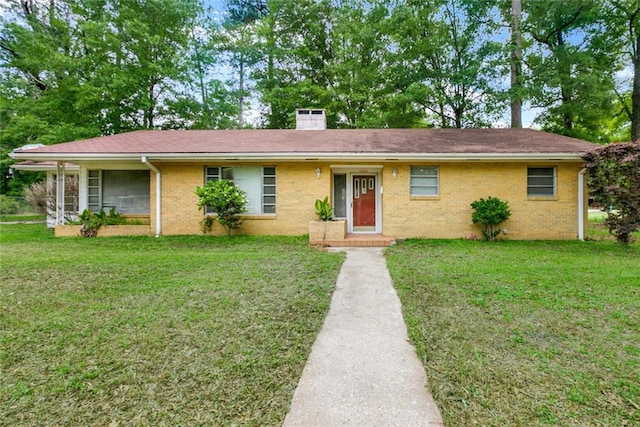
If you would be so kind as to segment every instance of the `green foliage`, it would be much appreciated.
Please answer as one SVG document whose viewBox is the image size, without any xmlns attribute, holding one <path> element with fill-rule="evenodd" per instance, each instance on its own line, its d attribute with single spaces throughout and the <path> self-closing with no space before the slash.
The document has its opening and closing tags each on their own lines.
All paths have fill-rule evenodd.
<svg viewBox="0 0 640 427">
<path fill-rule="evenodd" d="M 331 204 L 330 204 L 327 195 L 323 200 L 317 199 L 315 202 L 315 212 L 322 221 L 328 221 L 332 219 L 333 214 L 333 210 Z"/>
<path fill-rule="evenodd" d="M 80 235 L 84 237 L 96 237 L 100 227 L 104 225 L 118 225 L 125 224 L 127 221 L 121 214 L 116 212 L 115 208 L 113 208 L 107 213 L 102 209 L 96 213 L 86 208 L 78 217 L 77 222 L 81 224 Z"/>
<path fill-rule="evenodd" d="M 31 212 L 30 208 L 27 202 L 21 199 L 15 197 L 0 195 L 0 215 L 13 215 L 27 212 Z"/>
<path fill-rule="evenodd" d="M 196 187 L 196 194 L 199 198 L 197 204 L 200 209 L 211 208 L 215 213 L 217 221 L 226 229 L 228 236 L 231 236 L 231 231 L 240 228 L 242 221 L 241 214 L 246 211 L 246 205 L 247 201 L 245 192 L 241 190 L 228 180 L 207 181 L 206 185 Z M 201 224 L 203 231 L 209 232 L 214 222 L 206 215 Z"/>
<path fill-rule="evenodd" d="M 589 192 L 597 204 L 606 207 L 613 207 L 613 211 L 609 211 L 605 224 L 620 243 L 629 244 L 632 238 L 631 233 L 640 229 L 640 143 L 617 143 L 594 149 L 586 153 L 583 157 L 588 175 Z"/>
<path fill-rule="evenodd" d="M 482 198 L 470 204 L 474 210 L 472 217 L 472 222 L 475 224 L 479 223 L 483 226 L 482 231 L 483 237 L 488 241 L 495 241 L 501 231 L 499 225 L 510 217 L 511 213 L 507 202 L 494 197 L 489 197 L 486 199 Z"/>
</svg>

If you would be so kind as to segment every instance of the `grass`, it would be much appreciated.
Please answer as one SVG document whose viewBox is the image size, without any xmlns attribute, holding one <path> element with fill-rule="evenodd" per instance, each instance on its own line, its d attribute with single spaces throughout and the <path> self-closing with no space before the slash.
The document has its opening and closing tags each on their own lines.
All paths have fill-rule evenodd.
<svg viewBox="0 0 640 427">
<path fill-rule="evenodd" d="M 588 215 L 589 224 L 587 238 L 589 240 L 615 240 L 615 237 L 610 232 L 605 223 L 607 217 L 607 213 L 600 210 L 590 209 Z M 640 240 L 640 231 L 636 231 L 631 234 L 633 240 L 636 241 Z"/>
<path fill-rule="evenodd" d="M 343 256 L 309 249 L 303 238 L 269 238 L 192 236 L 152 238 L 144 237 L 87 239 L 77 238 L 56 238 L 41 225 L 0 225 L 0 402 L 1 424 L 16 426 L 47 425 L 136 425 L 143 426 L 206 425 L 281 425 L 310 350 L 325 316 Z"/>
<path fill-rule="evenodd" d="M 387 250 L 387 263 L 401 299 L 411 338 L 425 367 L 432 391 L 447 425 L 519 426 L 524 425 L 640 425 L 640 244 L 625 247 L 609 240 L 584 242 L 500 242 L 493 244 L 468 241 L 429 241 L 413 240 Z"/>
<path fill-rule="evenodd" d="M 11 222 L 32 221 L 46 221 L 46 215 L 32 214 L 17 214 L 15 215 L 0 215 L 0 222 Z"/>
</svg>

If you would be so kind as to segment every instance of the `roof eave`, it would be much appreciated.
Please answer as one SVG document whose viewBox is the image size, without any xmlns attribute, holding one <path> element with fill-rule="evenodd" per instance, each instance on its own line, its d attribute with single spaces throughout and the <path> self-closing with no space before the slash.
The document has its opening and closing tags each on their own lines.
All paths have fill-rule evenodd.
<svg viewBox="0 0 640 427">
<path fill-rule="evenodd" d="M 188 161 L 208 161 L 215 160 L 238 161 L 345 161 L 360 160 L 383 161 L 407 161 L 411 160 L 420 161 L 520 161 L 534 160 L 561 161 L 580 161 L 582 153 L 570 152 L 546 153 L 396 153 L 392 152 L 376 153 L 360 153 L 350 152 L 342 153 L 312 152 L 280 153 L 182 153 L 43 153 L 15 152 L 15 158 L 20 160 L 82 162 L 101 161 L 139 161 L 142 157 L 146 157 L 150 160 L 165 161 L 169 160 Z"/>
<path fill-rule="evenodd" d="M 25 164 L 17 163 L 10 166 L 16 170 L 35 172 L 42 172 L 57 171 L 58 167 L 56 164 Z M 75 164 L 68 164 L 68 163 L 64 165 L 65 170 L 75 172 L 79 171 L 79 167 Z"/>
</svg>

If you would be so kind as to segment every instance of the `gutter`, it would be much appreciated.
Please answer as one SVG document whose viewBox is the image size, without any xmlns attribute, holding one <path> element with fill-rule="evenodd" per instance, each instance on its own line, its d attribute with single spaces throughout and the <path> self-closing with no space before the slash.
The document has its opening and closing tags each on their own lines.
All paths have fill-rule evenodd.
<svg viewBox="0 0 640 427">
<path fill-rule="evenodd" d="M 585 192 L 585 179 L 586 169 L 584 168 L 579 171 L 578 176 L 578 213 L 578 239 L 584 242 L 584 231 L 585 219 L 584 214 Z"/>
<path fill-rule="evenodd" d="M 162 226 L 161 217 L 161 174 L 160 170 L 148 161 L 146 156 L 142 156 L 141 161 L 144 164 L 151 170 L 155 172 L 156 196 L 156 212 L 155 237 L 160 237 L 161 233 Z"/>
<path fill-rule="evenodd" d="M 143 155 L 139 153 L 54 153 L 40 152 L 36 153 L 26 151 L 14 153 L 15 159 L 42 161 L 138 161 L 141 155 L 145 158 L 150 155 L 154 160 L 197 161 L 316 161 L 320 160 L 333 161 L 351 161 L 355 160 L 366 161 L 453 161 L 457 162 L 490 161 L 576 161 L 581 160 L 581 154 L 568 152 L 548 153 L 408 153 L 386 152 L 281 152 L 266 153 L 248 152 L 204 153 L 157 153 Z"/>
</svg>

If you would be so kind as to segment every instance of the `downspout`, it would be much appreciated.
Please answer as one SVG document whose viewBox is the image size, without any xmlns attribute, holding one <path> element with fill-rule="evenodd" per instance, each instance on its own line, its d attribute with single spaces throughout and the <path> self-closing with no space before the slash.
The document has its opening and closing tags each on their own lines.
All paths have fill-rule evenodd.
<svg viewBox="0 0 640 427">
<path fill-rule="evenodd" d="M 159 169 L 149 162 L 146 156 L 142 156 L 141 160 L 151 171 L 155 172 L 156 196 L 156 209 L 155 207 L 156 215 L 156 229 L 155 236 L 158 237 L 161 235 L 162 224 L 161 219 L 161 173 Z"/>
<path fill-rule="evenodd" d="M 584 214 L 585 192 L 585 177 L 586 169 L 582 168 L 578 174 L 578 239 L 584 242 L 584 229 L 585 219 Z"/>
</svg>

